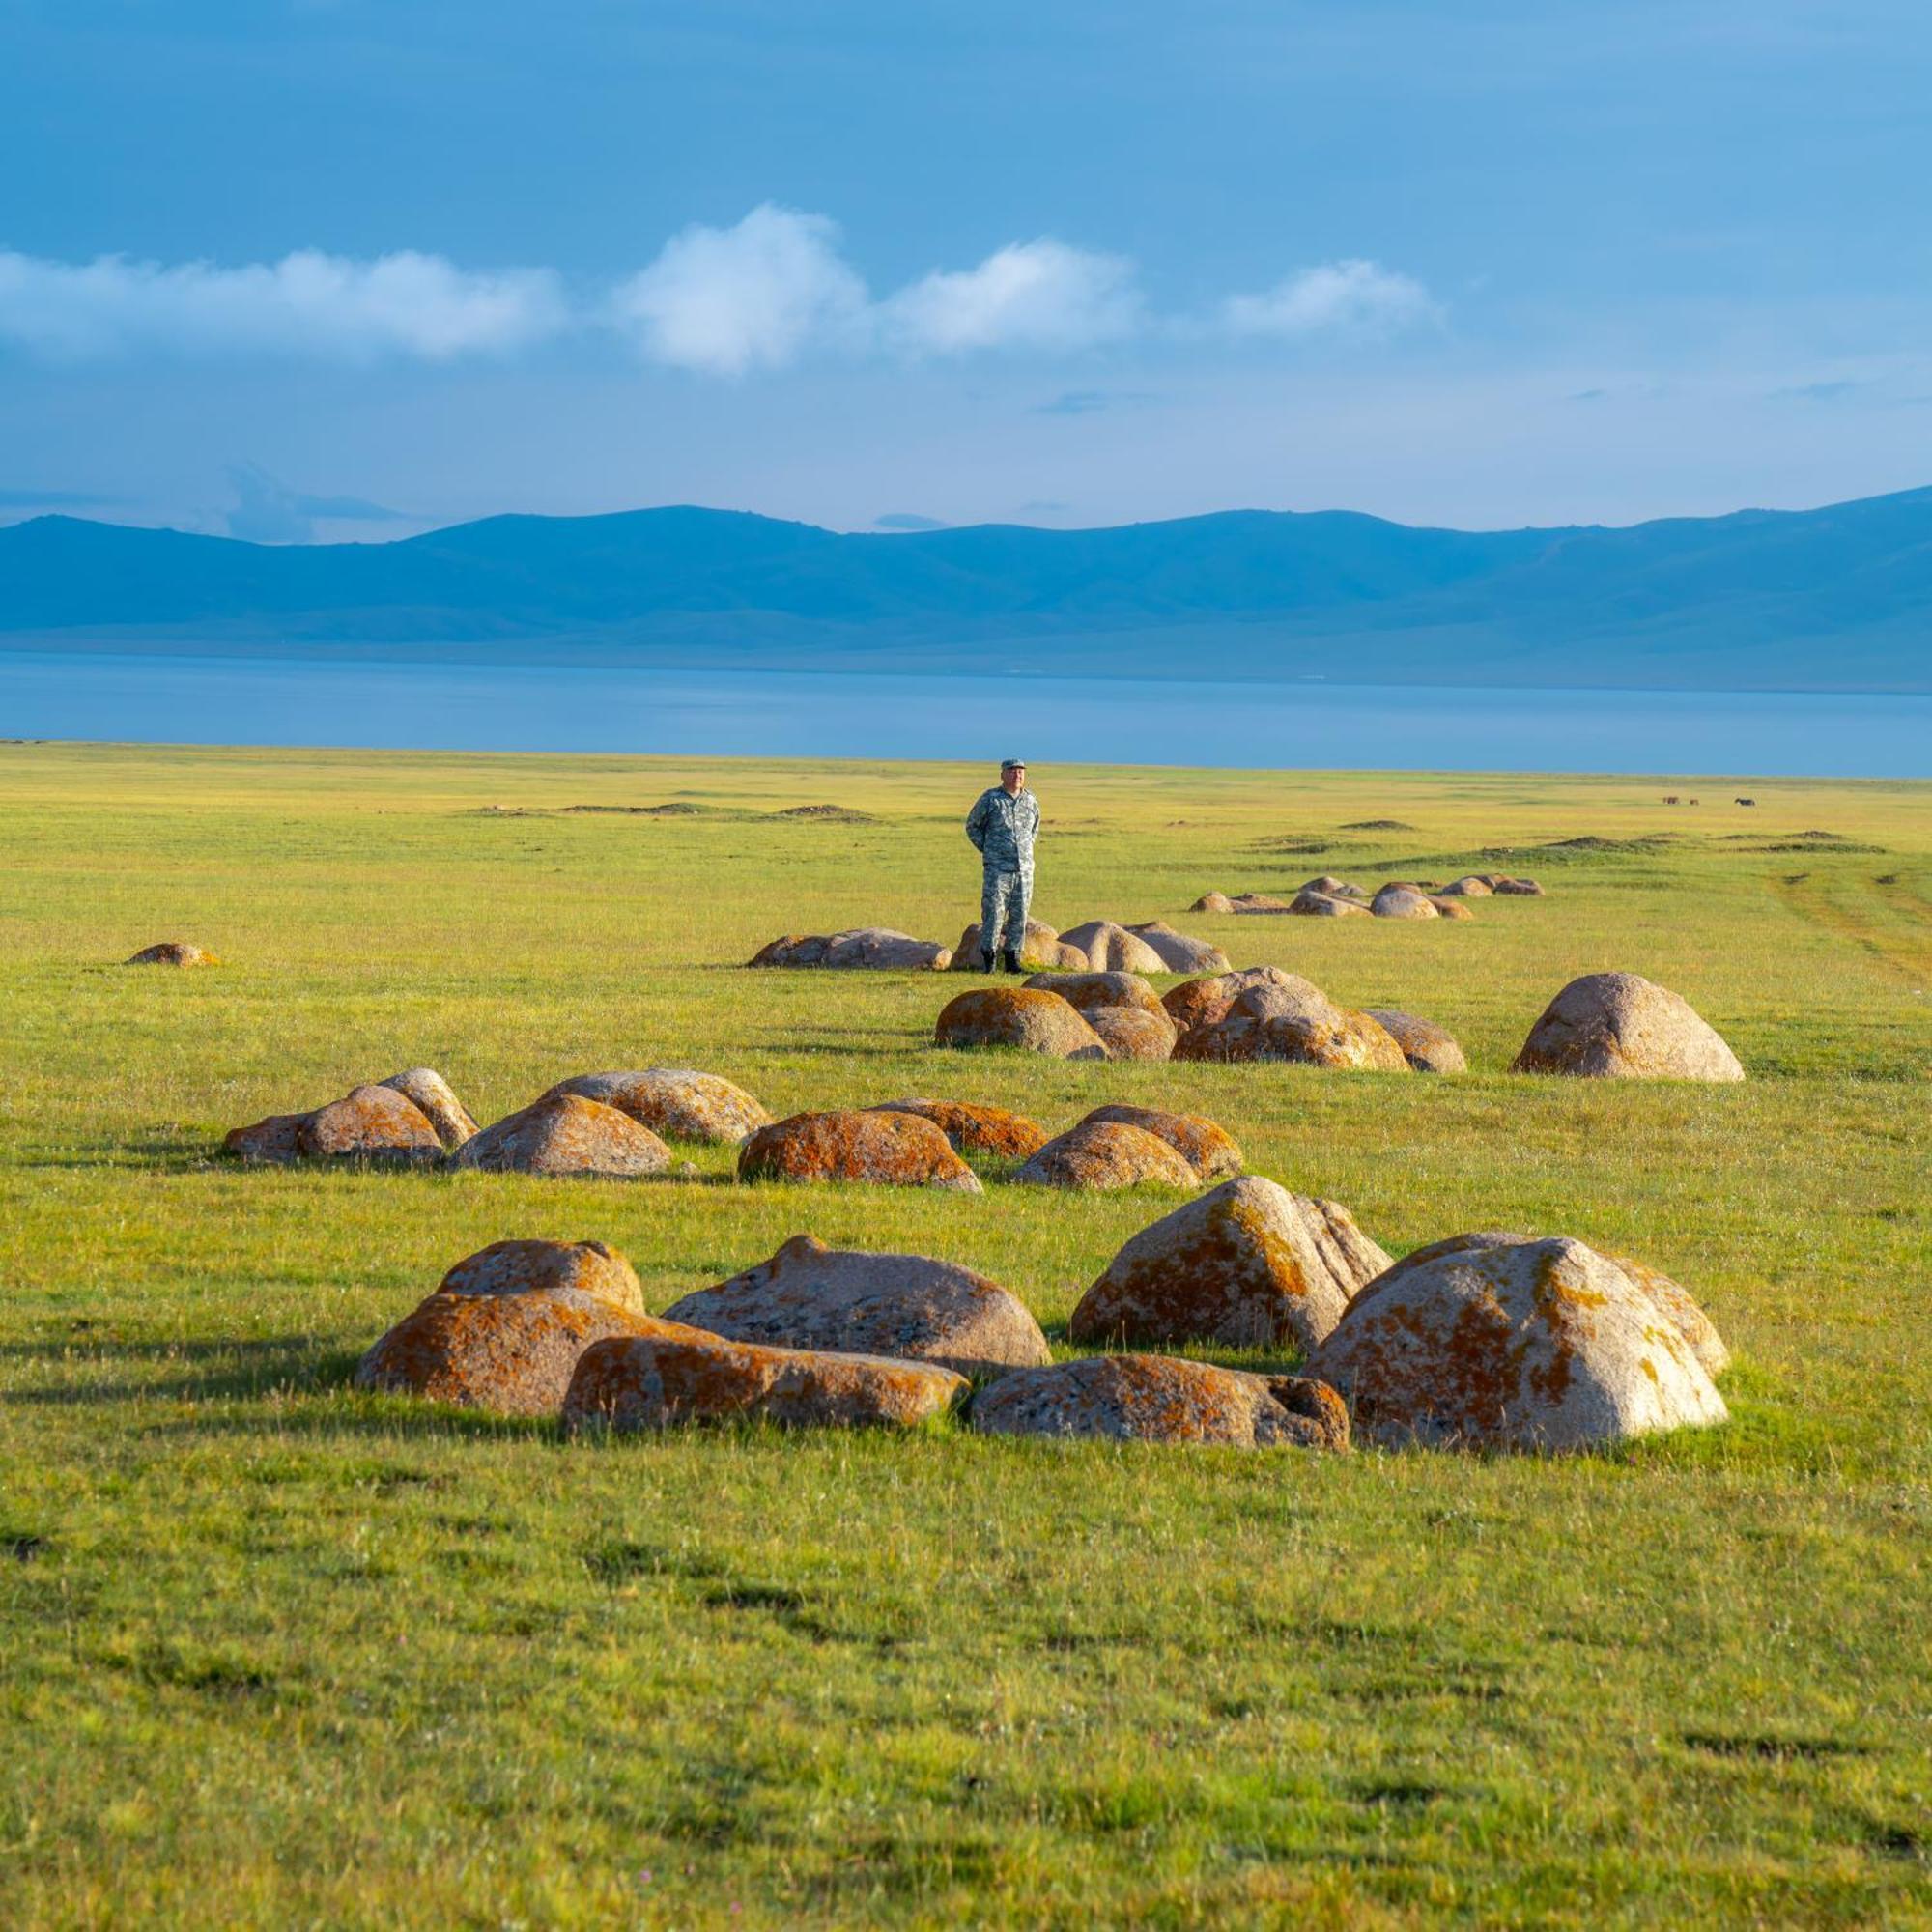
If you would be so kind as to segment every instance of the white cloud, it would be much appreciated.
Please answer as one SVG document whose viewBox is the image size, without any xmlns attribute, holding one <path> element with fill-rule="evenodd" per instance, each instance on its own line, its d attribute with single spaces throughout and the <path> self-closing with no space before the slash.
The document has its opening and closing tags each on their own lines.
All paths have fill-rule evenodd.
<svg viewBox="0 0 1932 1932">
<path fill-rule="evenodd" d="M 1325 333 L 1382 335 L 1415 324 L 1439 320 L 1439 309 L 1421 282 L 1367 260 L 1347 259 L 1301 270 L 1262 294 L 1231 297 L 1222 306 L 1221 320 L 1235 333 L 1263 336 L 1294 337 Z"/>
<path fill-rule="evenodd" d="M 1083 250 L 1049 238 L 1005 246 L 969 270 L 932 273 L 900 291 L 882 305 L 881 318 L 888 337 L 910 350 L 943 354 L 1023 347 L 1062 351 L 1088 347 L 1132 333 L 1141 322 L 1141 304 L 1132 263 L 1122 257 Z"/>
<path fill-rule="evenodd" d="M 838 227 L 829 219 L 766 203 L 729 229 L 694 225 L 673 238 L 647 268 L 619 286 L 611 299 L 611 314 L 650 359 L 713 374 L 733 376 L 786 365 L 811 345 L 862 335 L 869 298 L 864 283 L 838 253 Z"/>
<path fill-rule="evenodd" d="M 169 266 L 110 255 L 77 266 L 0 250 L 0 338 L 53 359 L 87 358 L 154 348 L 176 354 L 285 354 L 358 363 L 394 355 L 438 360 L 473 353 L 509 353 L 555 333 L 569 319 L 557 277 L 551 270 L 464 271 L 440 256 L 404 251 L 361 261 L 303 249 L 273 263 L 225 269 L 202 262 Z"/>
</svg>

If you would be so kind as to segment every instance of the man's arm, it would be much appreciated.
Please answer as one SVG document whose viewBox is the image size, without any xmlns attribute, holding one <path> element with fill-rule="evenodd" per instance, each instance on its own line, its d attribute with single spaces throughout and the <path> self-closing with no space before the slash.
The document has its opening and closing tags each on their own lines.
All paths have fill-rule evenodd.
<svg viewBox="0 0 1932 1932">
<path fill-rule="evenodd" d="M 965 835 L 976 850 L 983 853 L 988 816 L 987 801 L 983 792 L 972 808 L 965 824 Z"/>
</svg>

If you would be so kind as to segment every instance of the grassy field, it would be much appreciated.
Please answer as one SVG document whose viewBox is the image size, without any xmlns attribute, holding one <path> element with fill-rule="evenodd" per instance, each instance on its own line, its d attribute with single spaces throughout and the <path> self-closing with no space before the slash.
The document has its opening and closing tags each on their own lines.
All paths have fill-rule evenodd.
<svg viewBox="0 0 1932 1932">
<path fill-rule="evenodd" d="M 1041 918 L 1156 917 L 1305 974 L 1349 1005 L 1397 1005 L 1447 1023 L 1470 1054 L 1466 1079 L 939 1055 L 924 1042 L 957 978 L 743 973 L 733 966 L 773 934 L 875 922 L 951 942 L 977 909 L 977 873 L 957 822 L 985 775 L 965 768 L 0 745 L 0 1923 L 27 1925 L 1611 1924 L 1932 1922 L 1932 1357 L 1927 1311 L 1932 1041 L 1932 786 L 1042 770 Z M 964 1260 L 1022 1293 L 1052 1334 L 1118 1243 L 1174 1199 L 738 1188 L 719 1149 L 669 1184 L 236 1169 L 212 1154 L 222 1129 L 427 1062 L 488 1122 L 571 1072 L 681 1063 L 734 1077 L 778 1112 L 923 1094 L 1013 1104 L 1057 1126 L 1112 1096 L 1208 1111 L 1237 1135 L 1253 1171 L 1338 1199 L 1393 1253 L 1477 1226 L 1572 1234 L 1652 1260 L 1694 1290 L 1736 1351 L 1729 1427 L 1572 1461 L 1057 1447 L 936 1431 L 908 1439 L 736 1434 L 604 1443 L 349 1391 L 355 1357 L 466 1252 L 511 1235 L 610 1239 L 634 1259 L 654 1306 L 763 1257 L 791 1233 Z M 1736 1089 L 1526 1081 L 1503 1071 L 1544 1002 L 1575 974 L 1638 970 L 1681 991 L 1730 1039 L 1752 1078 Z M 1187 917 L 1201 892 L 1469 868 L 1496 847 L 1549 889 L 1441 924 Z M 213 948 L 220 971 L 121 970 L 113 961 L 171 936 Z M 779 809 L 836 800 L 865 824 L 772 819 Z M 568 808 L 699 805 L 681 818 Z"/>
</svg>

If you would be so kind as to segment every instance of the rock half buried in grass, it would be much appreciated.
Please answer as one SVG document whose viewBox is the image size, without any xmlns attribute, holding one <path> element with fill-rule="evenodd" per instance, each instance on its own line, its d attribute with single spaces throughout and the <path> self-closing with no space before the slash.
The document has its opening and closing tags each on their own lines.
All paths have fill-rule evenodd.
<svg viewBox="0 0 1932 1932">
<path fill-rule="evenodd" d="M 1055 993 L 1084 1013 L 1099 1008 L 1131 1008 L 1165 1013 L 1160 998 L 1140 975 L 1124 971 L 1092 971 L 1088 972 L 1040 972 L 1024 980 L 1024 987 Z"/>
<path fill-rule="evenodd" d="M 1091 1344 L 1207 1341 L 1233 1347 L 1273 1347 L 1286 1343 L 1311 1350 L 1333 1330 L 1352 1295 L 1390 1266 L 1389 1257 L 1361 1232 L 1347 1209 L 1334 1202 L 1294 1195 L 1272 1180 L 1246 1176 L 1227 1182 L 1142 1230 L 1122 1247 L 1078 1303 L 1068 1323 L 1071 1340 Z"/>
<path fill-rule="evenodd" d="M 788 1239 L 769 1260 L 715 1287 L 686 1295 L 666 1316 L 735 1341 L 931 1362 L 971 1377 L 989 1377 L 1049 1361 L 1051 1352 L 1037 1321 L 1016 1295 L 984 1276 L 957 1264 L 919 1255 L 835 1250 L 807 1234 Z"/>
<path fill-rule="evenodd" d="M 1106 1060 L 1107 1048 L 1077 1009 L 1058 994 L 1023 987 L 982 987 L 960 994 L 948 1004 L 935 1022 L 935 1044 L 953 1048 L 1011 1046 L 1062 1059 Z"/>
<path fill-rule="evenodd" d="M 1497 874 L 1483 875 L 1483 882 L 1487 884 L 1493 895 L 1503 896 L 1546 896 L 1545 888 L 1533 878 Z"/>
<path fill-rule="evenodd" d="M 1367 901 L 1369 895 L 1363 888 L 1331 874 L 1321 874 L 1305 881 L 1299 891 L 1344 899 Z"/>
<path fill-rule="evenodd" d="M 123 963 L 129 965 L 156 965 L 185 968 L 216 966 L 221 963 L 215 954 L 190 943 L 175 941 L 158 943 L 142 949 Z"/>
<path fill-rule="evenodd" d="M 1725 1406 L 1677 1325 L 1643 1288 L 1606 1258 L 1577 1240 L 1485 1234 L 1455 1236 L 1413 1254 L 1363 1288 L 1309 1361 L 1309 1371 L 1338 1388 L 1349 1402 L 1357 1433 L 1385 1444 L 1559 1451 L 1607 1445 L 1657 1431 L 1725 1420 Z"/>
<path fill-rule="evenodd" d="M 924 1186 L 976 1194 L 982 1191 L 978 1179 L 934 1122 L 911 1113 L 832 1110 L 798 1114 L 757 1130 L 740 1146 L 738 1176 L 743 1180 L 772 1179 L 808 1182 L 851 1182 L 904 1186 Z"/>
<path fill-rule="evenodd" d="M 1162 1005 L 1183 1034 L 1197 1028 L 1213 1025 L 1228 1014 L 1236 999 L 1251 987 L 1263 984 L 1300 986 L 1309 983 L 1276 966 L 1264 966 L 1233 971 L 1180 983 L 1162 996 Z"/>
<path fill-rule="evenodd" d="M 429 1118 L 407 1096 L 388 1085 L 360 1085 L 344 1097 L 302 1118 L 294 1133 L 298 1154 L 303 1157 L 346 1159 L 393 1164 L 423 1164 L 441 1158 L 442 1145 Z"/>
<path fill-rule="evenodd" d="M 1368 906 L 1351 897 L 1322 893 L 1304 887 L 1287 907 L 1289 914 L 1311 917 L 1369 917 L 1371 912 Z"/>
<path fill-rule="evenodd" d="M 453 1266 L 442 1285 L 376 1343 L 357 1366 L 356 1385 L 518 1415 L 555 1416 L 582 1354 L 592 1344 L 612 1337 L 649 1334 L 696 1337 L 696 1333 L 644 1315 L 635 1275 L 621 1256 L 600 1245 L 511 1240 L 489 1247 Z"/>
<path fill-rule="evenodd" d="M 1492 888 L 1484 877 L 1472 874 L 1463 876 L 1444 886 L 1439 896 L 1467 897 L 1488 896 L 1492 895 Z"/>
<path fill-rule="evenodd" d="M 600 1428 L 618 1433 L 650 1431 L 691 1424 L 763 1421 L 788 1427 L 914 1427 L 942 1415 L 970 1386 L 962 1376 L 937 1365 L 857 1354 L 786 1350 L 703 1337 L 686 1341 L 651 1336 L 602 1341 L 583 1352 L 563 1402 L 561 1419 L 567 1431 Z"/>
<path fill-rule="evenodd" d="M 1167 1141 L 1141 1127 L 1121 1122 L 1088 1120 L 1046 1144 L 1011 1176 L 1015 1183 L 1100 1191 L 1149 1184 L 1192 1188 L 1200 1184 L 1192 1164 Z"/>
<path fill-rule="evenodd" d="M 1234 906 L 1230 896 L 1218 891 L 1208 891 L 1189 906 L 1189 911 L 1224 914 L 1233 914 Z"/>
<path fill-rule="evenodd" d="M 477 1133 L 477 1124 L 440 1074 L 429 1067 L 414 1067 L 391 1076 L 381 1084 L 405 1095 L 430 1122 L 441 1146 L 447 1152 L 461 1146 Z"/>
<path fill-rule="evenodd" d="M 1400 1046 L 1377 1021 L 1362 1013 L 1340 1007 L 1311 982 L 1284 973 L 1269 980 L 1251 984 L 1239 993 L 1219 1022 L 1192 1027 L 1176 1048 L 1176 1060 L 1237 1063 L 1283 1062 L 1356 1070 L 1409 1071 L 1408 1063 Z"/>
<path fill-rule="evenodd" d="M 1442 915 L 1430 897 L 1412 886 L 1401 883 L 1390 883 L 1381 888 L 1371 902 L 1370 911 L 1376 918 L 1421 920 L 1436 919 Z"/>
<path fill-rule="evenodd" d="M 573 1094 L 613 1107 L 660 1136 L 721 1145 L 737 1145 L 750 1133 L 771 1122 L 771 1114 L 754 1097 L 721 1076 L 693 1069 L 657 1067 L 648 1069 L 579 1075 L 558 1083 L 545 1097 Z"/>
<path fill-rule="evenodd" d="M 1368 1017 L 1376 1021 L 1395 1039 L 1413 1071 L 1445 1074 L 1466 1072 L 1467 1061 L 1458 1042 L 1444 1029 L 1428 1020 L 1397 1009 L 1366 1009 Z"/>
<path fill-rule="evenodd" d="M 1111 1061 L 1165 1062 L 1171 1058 L 1179 1035 L 1172 1020 L 1157 1007 L 1151 1011 L 1137 1008 L 1102 1007 L 1088 1009 L 1083 1015 L 1105 1046 Z"/>
<path fill-rule="evenodd" d="M 1092 1110 L 1079 1124 L 1113 1122 L 1139 1127 L 1163 1139 L 1186 1159 L 1203 1182 L 1239 1175 L 1244 1161 L 1238 1145 L 1225 1129 L 1209 1118 L 1121 1103 L 1111 1103 Z"/>
<path fill-rule="evenodd" d="M 1125 928 L 1150 947 L 1161 959 L 1167 971 L 1196 974 L 1209 974 L 1229 970 L 1231 963 L 1225 952 L 1217 946 L 1180 933 L 1159 920 L 1146 923 L 1130 925 Z"/>
<path fill-rule="evenodd" d="M 1048 1142 L 1048 1132 L 1032 1119 L 1002 1108 L 959 1102 L 918 1098 L 878 1103 L 867 1111 L 911 1114 L 930 1121 L 941 1129 L 957 1153 L 977 1152 L 1013 1160 L 1023 1160 Z"/>
<path fill-rule="evenodd" d="M 1089 921 L 1060 934 L 1060 945 L 1080 951 L 1089 969 L 1095 972 L 1158 973 L 1167 970 L 1159 954 L 1145 941 L 1111 920 Z"/>
<path fill-rule="evenodd" d="M 1334 1391 L 1305 1378 L 1261 1376 L 1177 1358 L 1152 1355 L 1106 1355 L 1014 1372 L 976 1395 L 969 1419 L 975 1432 L 990 1435 L 1266 1447 L 1347 1448 L 1350 1436 L 1347 1412 Z"/>
<path fill-rule="evenodd" d="M 855 970 L 909 971 L 944 970 L 952 961 L 950 950 L 934 942 L 926 942 L 888 928 L 854 928 L 828 935 L 786 935 L 766 944 L 748 963 L 753 967 L 825 968 Z"/>
<path fill-rule="evenodd" d="M 230 1130 L 222 1141 L 222 1151 L 251 1163 L 264 1164 L 292 1164 L 299 1158 L 299 1132 L 310 1118 L 310 1113 L 268 1116 L 259 1122 Z"/>
<path fill-rule="evenodd" d="M 1511 1071 L 1604 1078 L 1662 1078 L 1719 1082 L 1742 1081 L 1746 1073 L 1729 1046 L 1681 996 L 1633 973 L 1607 973 L 1583 976 L 1565 986 L 1537 1020 Z"/>
<path fill-rule="evenodd" d="M 669 1150 L 657 1135 L 615 1108 L 576 1095 L 549 1095 L 488 1127 L 448 1157 L 451 1168 L 559 1178 L 577 1176 L 629 1179 L 661 1174 L 670 1165 Z"/>
</svg>

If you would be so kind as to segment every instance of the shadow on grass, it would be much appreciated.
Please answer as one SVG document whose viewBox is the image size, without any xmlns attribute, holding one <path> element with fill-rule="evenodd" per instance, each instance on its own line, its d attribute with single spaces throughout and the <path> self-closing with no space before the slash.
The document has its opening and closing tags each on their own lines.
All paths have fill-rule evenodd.
<svg viewBox="0 0 1932 1932">
<path fill-rule="evenodd" d="M 274 1389 L 312 1393 L 346 1383 L 359 1355 L 320 1345 L 314 1337 L 297 1335 L 203 1341 L 128 1342 L 96 1335 L 90 1329 L 71 1339 L 0 1345 L 0 1370 L 13 1363 L 61 1365 L 73 1374 L 73 1380 L 0 1390 L 0 1402 L 17 1406 L 64 1406 L 141 1400 L 203 1400 L 256 1397 Z M 144 1379 L 128 1378 L 124 1372 L 143 1364 L 185 1366 L 187 1372 Z M 122 1378 L 92 1379 L 88 1372 L 100 1367 L 123 1369 Z"/>
</svg>

